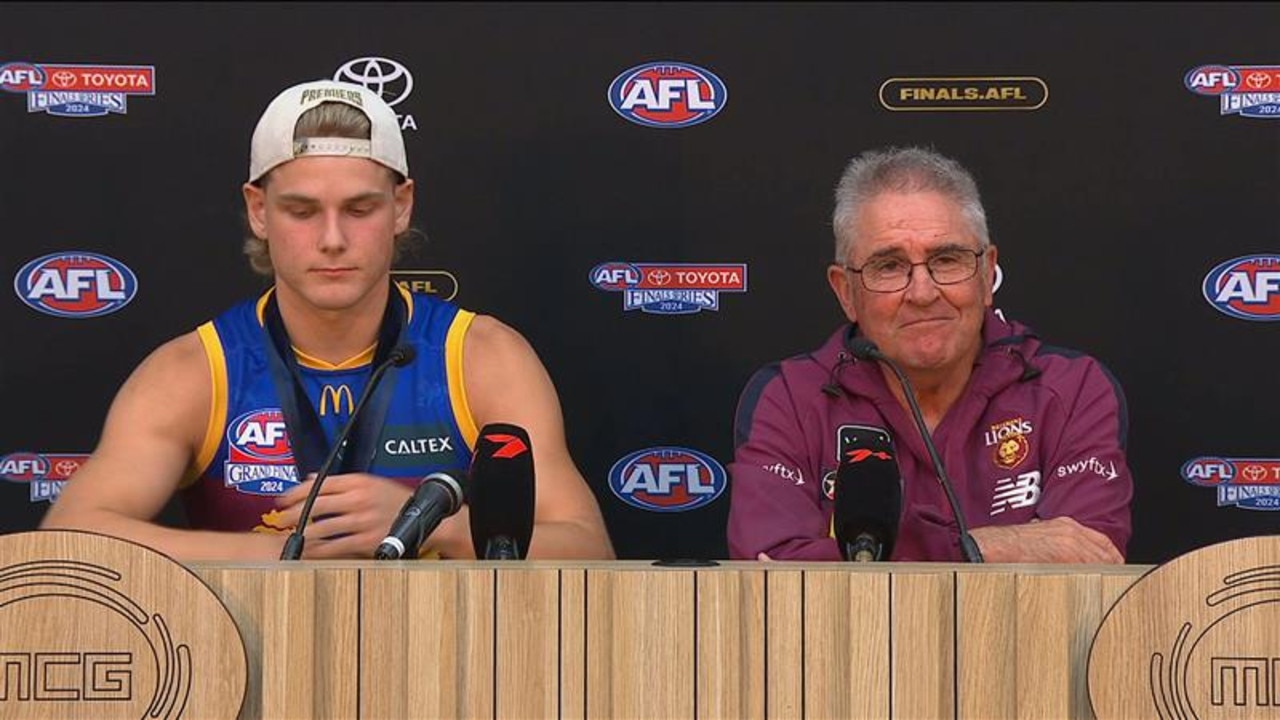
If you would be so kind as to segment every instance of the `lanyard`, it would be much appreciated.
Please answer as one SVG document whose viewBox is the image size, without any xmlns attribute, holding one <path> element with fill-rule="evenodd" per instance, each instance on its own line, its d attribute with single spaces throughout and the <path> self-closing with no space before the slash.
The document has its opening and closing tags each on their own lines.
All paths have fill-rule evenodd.
<svg viewBox="0 0 1280 720">
<path fill-rule="evenodd" d="M 306 392 L 298 365 L 273 292 L 264 307 L 264 328 L 269 340 L 268 364 L 294 455 L 299 481 L 319 469 L 330 451 L 329 444 L 314 406 Z M 390 368 L 382 382 L 378 384 L 360 417 L 351 417 L 346 421 L 355 423 L 346 446 L 340 450 L 332 474 L 367 471 L 377 450 L 377 441 L 389 408 L 398 368 Z M 375 369 L 385 363 L 392 349 L 397 346 L 405 324 L 405 309 L 393 282 L 380 327 L 374 358 L 370 367 Z"/>
</svg>

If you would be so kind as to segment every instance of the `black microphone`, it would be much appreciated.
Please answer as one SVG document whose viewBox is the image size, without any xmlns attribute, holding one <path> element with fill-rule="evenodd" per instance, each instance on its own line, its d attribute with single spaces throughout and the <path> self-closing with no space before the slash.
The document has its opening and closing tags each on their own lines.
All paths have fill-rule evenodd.
<svg viewBox="0 0 1280 720">
<path fill-rule="evenodd" d="M 410 345 L 399 345 L 391 350 L 386 360 L 373 371 L 362 393 L 354 406 L 346 424 L 341 428 L 325 460 L 317 472 L 313 486 L 307 497 L 295 529 L 284 544 L 280 560 L 298 560 L 303 552 L 305 540 L 303 534 L 310 517 L 313 505 L 324 481 L 328 476 L 333 464 L 344 448 L 364 406 L 383 377 L 391 367 L 402 367 L 412 362 L 416 356 L 416 350 Z"/>
<path fill-rule="evenodd" d="M 928 451 L 939 481 L 943 489 L 957 524 L 962 555 L 967 562 L 976 563 L 984 562 L 980 549 L 970 534 L 968 528 L 951 483 L 924 419 L 910 382 L 898 365 L 880 351 L 873 341 L 859 335 L 849 342 L 848 348 L 855 358 L 880 362 L 888 366 L 896 376 L 901 384 L 915 422 Z"/>
<path fill-rule="evenodd" d="M 421 544 L 435 529 L 441 521 L 457 512 L 464 502 L 463 485 L 459 476 L 447 471 L 428 474 L 404 506 L 390 528 L 387 536 L 378 547 L 374 556 L 376 560 L 392 560 L 407 557 L 416 557 Z"/>
<path fill-rule="evenodd" d="M 477 559 L 512 560 L 526 558 L 533 530 L 536 492 L 532 450 L 528 432 L 519 426 L 503 423 L 492 423 L 484 426 L 480 432 L 472 462 L 468 492 L 468 500 L 472 540 Z"/>
<path fill-rule="evenodd" d="M 893 452 L 886 439 L 870 432 L 854 429 L 851 445 L 845 448 L 842 438 L 841 462 L 837 471 L 834 492 L 834 530 L 843 559 L 861 562 L 887 560 L 891 555 L 897 534 L 902 505 L 901 475 Z"/>
</svg>

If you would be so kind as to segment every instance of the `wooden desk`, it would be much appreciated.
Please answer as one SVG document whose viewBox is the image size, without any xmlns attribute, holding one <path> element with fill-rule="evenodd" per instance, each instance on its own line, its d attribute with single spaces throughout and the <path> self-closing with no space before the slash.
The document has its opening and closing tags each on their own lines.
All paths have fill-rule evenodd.
<svg viewBox="0 0 1280 720">
<path fill-rule="evenodd" d="M 425 561 L 400 563 L 189 564 L 225 603 L 240 629 L 250 661 L 244 718 L 869 718 L 1090 718 L 1085 665 L 1092 636 L 1117 597 L 1151 567 L 900 564 L 727 563 L 711 568 L 658 568 L 647 562 L 505 564 Z"/>
</svg>

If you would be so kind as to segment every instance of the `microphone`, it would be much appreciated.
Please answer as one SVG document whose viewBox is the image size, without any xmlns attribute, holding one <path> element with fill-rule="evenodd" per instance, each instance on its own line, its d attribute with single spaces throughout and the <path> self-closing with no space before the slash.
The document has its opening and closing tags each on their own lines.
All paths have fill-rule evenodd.
<svg viewBox="0 0 1280 720">
<path fill-rule="evenodd" d="M 848 349 L 856 359 L 873 360 L 884 364 L 892 370 L 901 384 L 913 417 L 929 454 L 939 481 L 943 489 L 957 524 L 962 555 L 967 562 L 974 563 L 984 562 L 980 549 L 970 534 L 951 483 L 924 419 L 910 382 L 896 362 L 885 356 L 872 341 L 859 335 L 849 342 Z"/>
<path fill-rule="evenodd" d="M 447 471 L 429 474 L 410 497 L 391 526 L 387 535 L 375 552 L 374 558 L 378 560 L 392 560 L 404 557 L 415 557 L 422 542 L 431 534 L 441 521 L 457 512 L 463 504 L 464 494 L 460 478 Z"/>
<path fill-rule="evenodd" d="M 518 426 L 504 423 L 491 423 L 481 429 L 472 462 L 468 494 L 471 534 L 476 558 L 491 560 L 513 560 L 526 558 L 533 529 L 536 492 L 534 468 L 530 439 L 527 431 Z"/>
<path fill-rule="evenodd" d="M 402 367 L 412 362 L 416 356 L 416 350 L 410 345 L 399 345 L 391 350 L 384 362 L 374 369 L 362 393 L 354 406 L 346 424 L 339 431 L 325 460 L 317 472 L 316 478 L 303 506 L 297 525 L 282 549 L 280 560 L 296 560 L 301 557 L 305 542 L 303 533 L 311 515 L 312 508 L 324 481 L 328 476 L 335 461 L 342 451 L 367 401 L 372 395 L 374 390 L 391 367 Z"/>
<path fill-rule="evenodd" d="M 834 530 L 843 559 L 860 562 L 879 561 L 890 557 L 896 538 L 902 505 L 901 475 L 891 449 L 885 441 L 876 442 L 873 433 L 855 431 L 852 448 L 841 447 L 842 459 L 836 475 L 835 491 Z"/>
</svg>

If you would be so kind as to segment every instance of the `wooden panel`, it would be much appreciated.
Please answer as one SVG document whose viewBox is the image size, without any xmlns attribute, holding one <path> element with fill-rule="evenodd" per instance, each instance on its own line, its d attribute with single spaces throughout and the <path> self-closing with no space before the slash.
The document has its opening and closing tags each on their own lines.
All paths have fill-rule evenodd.
<svg viewBox="0 0 1280 720">
<path fill-rule="evenodd" d="M 559 631 L 560 617 L 559 572 L 553 569 L 541 570 L 525 570 L 517 567 L 496 572 L 496 629 L 497 653 L 495 703 L 496 717 L 516 719 L 555 718 L 559 717 L 560 643 Z"/>
<path fill-rule="evenodd" d="M 696 572 L 697 594 L 697 717 L 731 720 L 764 719 L 764 658 L 764 574 L 763 570 L 709 571 Z"/>
<path fill-rule="evenodd" d="M 562 720 L 586 720 L 586 571 L 578 569 L 560 569 L 560 655 L 560 711 Z"/>
<path fill-rule="evenodd" d="M 590 718 L 693 718 L 695 712 L 694 683 L 697 672 L 694 653 L 695 621 L 694 572 L 671 570 L 587 570 L 587 713 Z"/>
<path fill-rule="evenodd" d="M 1018 676 L 1017 697 L 1018 717 L 1028 719 L 1093 718 L 1088 702 L 1086 665 L 1089 643 L 1100 622 L 1100 578 L 1097 574 L 1058 575 L 1024 575 L 1017 578 L 1017 667 L 1024 670 Z"/>
<path fill-rule="evenodd" d="M 242 718 L 351 718 L 356 712 L 358 655 L 340 648 L 356 648 L 358 570 L 314 569 L 300 565 L 265 572 L 260 568 L 200 568 L 200 573 L 223 601 L 238 624 L 246 649 L 250 671 Z"/>
<path fill-rule="evenodd" d="M 428 570 L 384 569 L 366 572 L 362 582 L 361 687 L 361 716 L 368 718 L 492 718 L 494 713 L 494 569 L 437 569 Z"/>
<path fill-rule="evenodd" d="M 897 572 L 891 576 L 892 605 L 891 612 L 892 717 L 918 720 L 955 717 L 955 592 L 954 574 L 949 572 L 920 573 Z"/>
<path fill-rule="evenodd" d="M 1016 575 L 1009 573 L 983 572 L 959 572 L 957 576 L 957 623 L 958 717 L 975 720 L 1017 720 L 1017 657 L 1016 653 L 1017 589 Z"/>
<path fill-rule="evenodd" d="M 833 569 L 805 571 L 803 592 L 804 608 L 804 697 L 803 716 L 807 718 L 891 718 L 890 693 L 890 586 L 888 573 Z"/>
<path fill-rule="evenodd" d="M 772 720 L 797 720 L 804 717 L 804 619 L 805 607 L 803 601 L 804 573 L 800 571 L 767 569 L 765 576 L 765 621 L 765 702 L 766 716 Z"/>
</svg>

